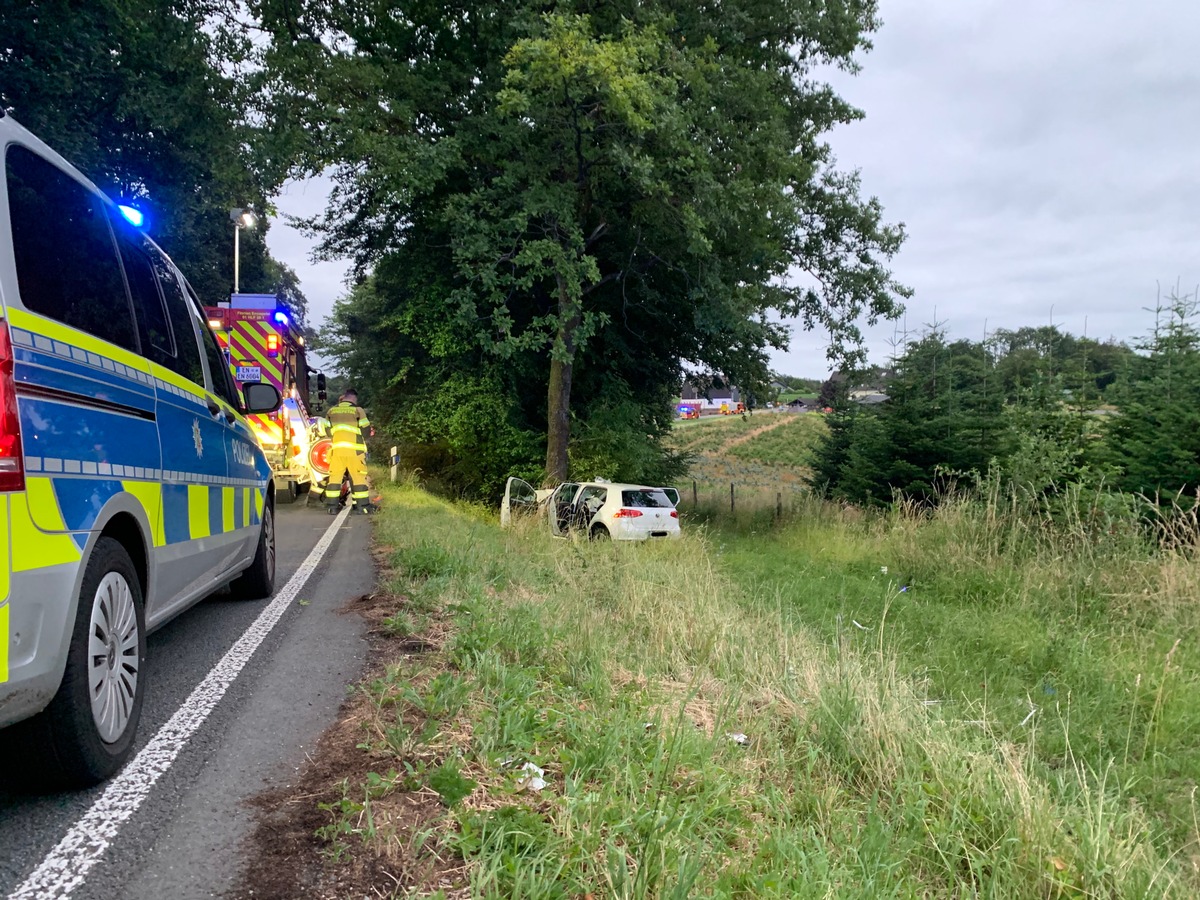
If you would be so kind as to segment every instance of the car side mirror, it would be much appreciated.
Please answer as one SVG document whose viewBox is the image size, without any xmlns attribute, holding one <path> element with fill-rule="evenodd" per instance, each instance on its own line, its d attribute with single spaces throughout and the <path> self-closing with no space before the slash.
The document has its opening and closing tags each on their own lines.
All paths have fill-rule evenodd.
<svg viewBox="0 0 1200 900">
<path fill-rule="evenodd" d="M 243 392 L 247 412 L 252 414 L 274 412 L 282 405 L 282 395 L 276 387 L 268 383 L 256 382 L 243 385 Z"/>
</svg>

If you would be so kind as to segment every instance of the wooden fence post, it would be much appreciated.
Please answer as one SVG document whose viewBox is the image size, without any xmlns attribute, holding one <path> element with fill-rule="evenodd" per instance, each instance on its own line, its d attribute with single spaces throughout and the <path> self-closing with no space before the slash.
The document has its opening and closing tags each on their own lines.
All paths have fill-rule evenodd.
<svg viewBox="0 0 1200 900">
<path fill-rule="evenodd" d="M 776 516 L 777 520 L 782 518 L 782 513 L 783 509 L 782 504 L 782 496 L 781 492 L 777 492 L 776 512 Z"/>
<path fill-rule="evenodd" d="M 735 510 L 735 487 L 733 482 L 731 482 L 730 487 L 730 501 L 731 515 Z"/>
<path fill-rule="evenodd" d="M 694 479 L 692 484 L 693 502 L 693 506 L 697 506 L 698 504 L 697 483 Z"/>
</svg>

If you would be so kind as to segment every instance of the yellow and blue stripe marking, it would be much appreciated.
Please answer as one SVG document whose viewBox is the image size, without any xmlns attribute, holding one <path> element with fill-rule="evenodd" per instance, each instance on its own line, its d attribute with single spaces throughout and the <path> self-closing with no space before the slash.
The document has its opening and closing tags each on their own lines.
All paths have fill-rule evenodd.
<svg viewBox="0 0 1200 900">
<path fill-rule="evenodd" d="M 107 503 L 120 494 L 131 496 L 142 506 L 154 548 L 230 533 L 259 525 L 272 473 L 260 450 L 233 446 L 236 442 L 255 445 L 254 435 L 244 419 L 213 414 L 203 387 L 142 357 L 40 315 L 10 307 L 6 313 L 12 343 L 26 476 L 26 492 L 0 499 L 0 609 L 0 684 L 9 680 L 10 573 L 81 562 L 83 548 Z"/>
</svg>

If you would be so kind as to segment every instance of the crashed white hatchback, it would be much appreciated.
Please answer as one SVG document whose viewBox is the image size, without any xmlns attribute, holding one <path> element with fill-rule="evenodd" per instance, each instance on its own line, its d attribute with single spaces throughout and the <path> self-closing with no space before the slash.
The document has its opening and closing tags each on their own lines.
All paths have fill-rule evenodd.
<svg viewBox="0 0 1200 900">
<path fill-rule="evenodd" d="M 677 507 L 679 493 L 673 488 L 616 483 L 599 479 L 589 482 L 560 484 L 557 488 L 540 490 L 518 478 L 509 478 L 501 508 L 501 525 L 506 528 L 520 517 L 538 517 L 548 522 L 552 534 L 565 538 L 573 533 L 597 540 L 609 539 L 638 541 L 681 537 Z"/>
</svg>

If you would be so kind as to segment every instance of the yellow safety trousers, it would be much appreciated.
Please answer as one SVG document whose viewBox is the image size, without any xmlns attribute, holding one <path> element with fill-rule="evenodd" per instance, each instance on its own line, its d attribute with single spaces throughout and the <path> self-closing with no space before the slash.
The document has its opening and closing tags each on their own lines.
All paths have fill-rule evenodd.
<svg viewBox="0 0 1200 900">
<path fill-rule="evenodd" d="M 356 504 L 365 504 L 368 500 L 367 470 L 364 458 L 351 447 L 339 446 L 335 444 L 330 453 L 329 460 L 329 478 L 326 484 L 325 497 L 327 503 L 336 504 L 339 498 L 344 473 L 349 472 L 352 488 L 352 496 Z"/>
</svg>

